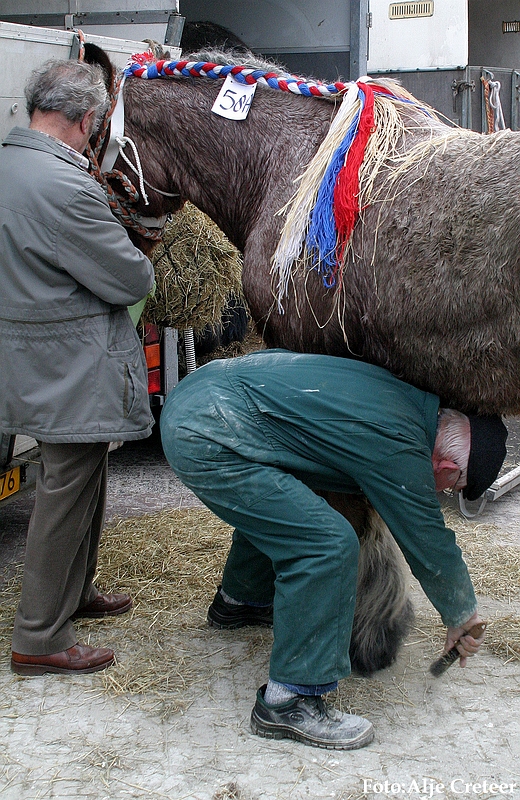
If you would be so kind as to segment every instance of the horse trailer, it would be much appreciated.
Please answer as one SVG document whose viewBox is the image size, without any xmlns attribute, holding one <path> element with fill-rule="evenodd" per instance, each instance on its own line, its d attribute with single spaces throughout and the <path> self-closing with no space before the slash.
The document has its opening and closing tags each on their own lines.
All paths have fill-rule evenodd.
<svg viewBox="0 0 520 800">
<path fill-rule="evenodd" d="M 150 39 L 176 47 L 180 44 L 184 22 L 206 21 L 227 29 L 256 53 L 275 59 L 292 72 L 328 80 L 354 80 L 363 75 L 386 75 L 400 80 L 407 89 L 459 125 L 485 132 L 489 129 L 493 106 L 499 103 L 504 125 L 516 131 L 520 125 L 520 21 L 517 0 L 422 0 L 418 2 L 391 2 L 387 0 L 323 0 L 319 4 L 312 0 L 258 0 L 254 3 L 240 3 L 235 0 L 179 0 L 155 0 L 43 0 L 3 0 L 0 19 L 12 23 L 71 31 L 80 28 L 87 34 L 135 40 Z"/>
<path fill-rule="evenodd" d="M 500 97 L 505 125 L 515 130 L 520 126 L 520 12 L 517 0 L 426 0 L 420 2 L 392 2 L 388 0 L 351 0 L 347 2 L 304 0 L 258 0 L 254 3 L 239 3 L 234 0 L 180 0 L 180 9 L 187 22 L 207 20 L 227 28 L 255 52 L 275 59 L 290 71 L 327 80 L 354 80 L 365 74 L 397 78 L 411 93 L 435 108 L 448 119 L 461 126 L 484 132 L 488 130 L 489 106 L 488 94 L 490 81 L 496 97 Z"/>
</svg>

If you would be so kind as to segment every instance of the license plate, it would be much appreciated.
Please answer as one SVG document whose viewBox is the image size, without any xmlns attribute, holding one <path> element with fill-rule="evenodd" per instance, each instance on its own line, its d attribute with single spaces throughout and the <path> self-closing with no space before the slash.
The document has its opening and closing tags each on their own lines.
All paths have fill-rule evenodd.
<svg viewBox="0 0 520 800">
<path fill-rule="evenodd" d="M 21 471 L 19 466 L 0 474 L 0 501 L 9 496 L 19 491 L 21 479 L 20 478 Z"/>
</svg>

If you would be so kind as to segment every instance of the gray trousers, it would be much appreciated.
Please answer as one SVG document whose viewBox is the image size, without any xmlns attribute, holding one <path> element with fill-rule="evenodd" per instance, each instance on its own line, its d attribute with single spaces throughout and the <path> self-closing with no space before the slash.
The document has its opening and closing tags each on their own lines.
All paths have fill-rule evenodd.
<svg viewBox="0 0 520 800">
<path fill-rule="evenodd" d="M 77 636 L 70 618 L 78 608 L 88 604 L 98 595 L 93 580 L 97 564 L 98 546 L 105 516 L 108 442 L 59 444 L 41 443 L 42 458 L 36 486 L 36 499 L 28 530 L 21 598 L 15 619 L 12 643 L 13 651 L 28 655 L 49 655 L 67 649 L 77 643 Z"/>
</svg>

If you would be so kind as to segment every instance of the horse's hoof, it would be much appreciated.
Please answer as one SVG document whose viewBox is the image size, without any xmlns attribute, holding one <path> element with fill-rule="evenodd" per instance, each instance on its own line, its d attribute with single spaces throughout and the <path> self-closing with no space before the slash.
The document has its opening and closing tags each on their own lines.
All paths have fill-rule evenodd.
<svg viewBox="0 0 520 800">
<path fill-rule="evenodd" d="M 350 657 L 352 670 L 361 675 L 368 676 L 391 665 L 396 659 L 402 643 L 409 633 L 414 620 L 414 610 L 411 601 L 407 599 L 398 615 L 389 622 L 384 622 L 380 626 L 369 631 L 365 630 L 353 631 L 350 648 Z"/>
</svg>

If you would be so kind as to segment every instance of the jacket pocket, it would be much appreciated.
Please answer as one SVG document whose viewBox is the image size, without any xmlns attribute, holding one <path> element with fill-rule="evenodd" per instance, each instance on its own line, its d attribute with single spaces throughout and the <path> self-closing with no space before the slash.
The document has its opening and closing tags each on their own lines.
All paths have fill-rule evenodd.
<svg viewBox="0 0 520 800">
<path fill-rule="evenodd" d="M 123 420 L 128 420 L 135 417 L 140 419 L 144 413 L 149 412 L 146 362 L 139 338 L 126 310 L 118 309 L 110 314 L 108 322 L 107 339 L 108 372 L 117 377 L 111 388 L 113 396 Z"/>
<path fill-rule="evenodd" d="M 105 384 L 107 392 L 112 395 L 113 401 L 119 409 L 122 419 L 127 420 L 136 414 L 139 415 L 148 398 L 148 391 L 146 375 L 146 368 L 142 351 L 138 343 L 132 348 L 127 350 L 108 353 L 108 372 L 105 372 L 106 381 L 111 381 L 109 385 Z"/>
<path fill-rule="evenodd" d="M 123 365 L 124 373 L 123 406 L 123 417 L 127 418 L 130 416 L 136 400 L 137 391 L 136 390 L 135 379 L 131 364 L 125 361 Z"/>
</svg>

